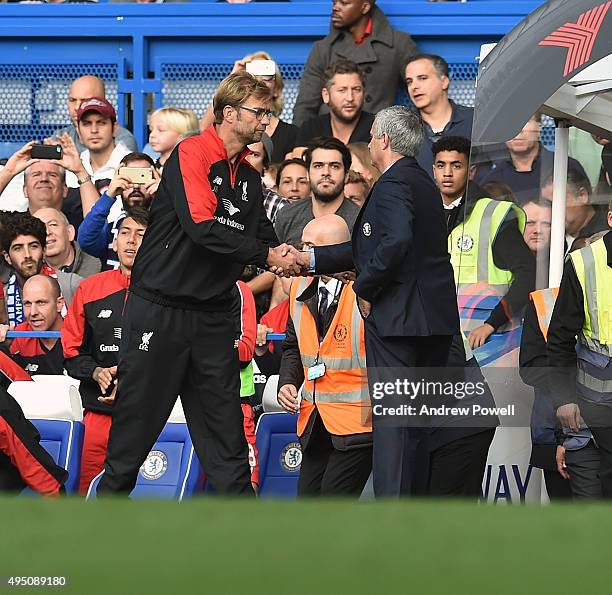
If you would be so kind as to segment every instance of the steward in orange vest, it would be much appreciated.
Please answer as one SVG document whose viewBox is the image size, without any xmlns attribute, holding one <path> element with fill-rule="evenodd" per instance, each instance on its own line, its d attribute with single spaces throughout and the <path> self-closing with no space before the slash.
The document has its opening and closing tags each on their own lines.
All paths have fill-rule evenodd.
<svg viewBox="0 0 612 595">
<path fill-rule="evenodd" d="M 364 324 L 358 309 L 352 283 L 343 284 L 335 278 L 297 278 L 292 284 L 289 301 L 290 317 L 288 322 L 279 379 L 279 393 L 289 386 L 298 391 L 303 382 L 298 414 L 297 431 L 303 453 L 298 491 L 299 495 L 360 495 L 371 470 L 372 459 L 371 410 L 368 388 L 365 357 Z"/>
</svg>

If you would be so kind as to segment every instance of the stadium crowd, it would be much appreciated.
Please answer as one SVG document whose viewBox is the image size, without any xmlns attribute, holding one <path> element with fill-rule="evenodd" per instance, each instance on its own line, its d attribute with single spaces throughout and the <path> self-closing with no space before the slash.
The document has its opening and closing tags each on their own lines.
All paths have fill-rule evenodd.
<svg viewBox="0 0 612 595">
<path fill-rule="evenodd" d="M 561 289 L 547 290 L 551 216 L 553 154 L 541 143 L 542 114 L 534 114 L 514 139 L 484 148 L 470 144 L 473 109 L 450 100 L 451 74 L 443 56 L 420 53 L 409 34 L 394 29 L 374 0 L 334 0 L 329 35 L 314 44 L 303 73 L 291 123 L 281 120 L 284 81 L 271 55 L 259 50 L 235 62 L 231 77 L 250 76 L 263 83 L 269 95 L 262 108 L 236 104 L 238 122 L 250 118 L 266 130 L 259 141 L 249 144 L 245 158 L 257 181 L 255 189 L 245 181 L 231 199 L 220 195 L 216 218 L 235 222 L 247 197 L 256 196 L 280 244 L 300 250 L 348 242 L 354 229 L 368 238 L 373 230 L 358 218 L 372 188 L 384 172 L 380 139 L 390 138 L 393 151 L 395 128 L 385 128 L 386 109 L 393 105 L 400 87 L 406 90 L 422 131 L 422 141 L 410 155 L 429 176 L 445 218 L 450 262 L 454 271 L 462 333 L 454 337 L 447 366 L 482 379 L 477 362 L 478 351 L 495 337 L 521 327 L 520 372 L 524 382 L 534 387 L 531 464 L 543 470 L 550 499 L 612 497 L 612 425 L 587 422 L 602 419 L 601 406 L 611 392 L 600 387 L 609 381 L 592 354 L 607 358 L 610 318 L 603 290 L 593 305 L 588 285 L 610 274 L 596 263 L 610 263 L 612 214 L 612 147 L 608 140 L 577 133 L 568 167 L 566 223 L 566 263 Z M 177 105 L 150 113 L 148 146 L 139 148 L 131 132 L 119 126 L 115 109 L 105 97 L 104 81 L 88 74 L 71 82 L 68 100 L 70 123 L 43 143 L 61 147 L 61 156 L 41 157 L 34 139 L 8 158 L 0 173 L 0 208 L 9 201 L 20 209 L 0 211 L 1 277 L 0 339 L 2 351 L 14 361 L 0 359 L 5 385 L 28 374 L 67 374 L 80 381 L 85 430 L 79 490 L 82 495 L 103 468 L 115 405 L 124 306 L 130 287 L 130 276 L 167 166 L 181 143 L 223 123 L 217 105 L 201 106 L 202 117 Z M 258 462 L 254 431 L 267 378 L 279 374 L 278 405 L 296 416 L 303 455 L 299 495 L 360 495 L 371 472 L 374 442 L 366 387 L 363 319 L 369 313 L 356 306 L 353 271 L 290 279 L 254 263 L 246 265 L 231 295 L 240 382 L 240 399 L 254 491 L 258 485 Z M 427 434 L 415 456 L 419 476 L 398 494 L 478 497 L 488 453 L 499 419 L 494 415 L 476 425 L 462 419 L 428 420 Z M 4 434 L 19 432 L 14 411 L 1 426 L 0 489 L 21 490 L 25 484 L 48 494 L 59 490 L 62 474 L 38 452 L 33 461 L 14 451 Z M 61 338 L 6 338 L 10 330 L 61 331 Z M 177 280 L 199 273 L 195 270 L 164 270 Z M 208 182 L 215 193 L 222 183 L 211 168 Z M 577 383 L 577 369 L 600 384 Z M 36 464 L 59 479 L 53 483 L 36 472 Z M 267 341 L 268 333 L 286 333 L 286 341 Z M 475 302 L 484 315 L 472 317 Z M 169 239 L 166 249 L 178 251 Z"/>
</svg>

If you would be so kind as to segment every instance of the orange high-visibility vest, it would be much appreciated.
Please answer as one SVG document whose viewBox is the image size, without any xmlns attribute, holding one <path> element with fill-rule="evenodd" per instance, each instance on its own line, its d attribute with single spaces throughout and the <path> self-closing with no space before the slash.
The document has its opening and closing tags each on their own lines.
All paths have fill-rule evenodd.
<svg viewBox="0 0 612 595">
<path fill-rule="evenodd" d="M 534 304 L 536 311 L 539 327 L 546 342 L 549 327 L 552 316 L 555 303 L 559 293 L 559 288 L 548 288 L 546 289 L 541 289 L 530 293 L 530 297 Z"/>
<path fill-rule="evenodd" d="M 363 321 L 357 307 L 355 294 L 350 283 L 342 289 L 335 314 L 327 332 L 320 345 L 316 321 L 307 306 L 295 298 L 310 284 L 319 280 L 302 278 L 293 281 L 290 294 L 290 312 L 295 329 L 305 377 L 297 425 L 297 434 L 301 437 L 316 406 L 327 430 L 333 435 L 347 435 L 371 432 L 371 408 L 367 380 Z M 308 381 L 308 369 L 318 363 L 325 363 L 325 374 L 317 379 Z"/>
</svg>

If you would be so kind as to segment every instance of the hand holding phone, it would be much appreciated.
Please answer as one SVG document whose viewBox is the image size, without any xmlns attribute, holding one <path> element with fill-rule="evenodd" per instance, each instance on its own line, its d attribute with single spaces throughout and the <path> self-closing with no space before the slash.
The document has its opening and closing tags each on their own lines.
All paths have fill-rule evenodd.
<svg viewBox="0 0 612 595">
<path fill-rule="evenodd" d="M 33 144 L 30 151 L 30 155 L 32 159 L 61 160 L 63 155 L 62 147 L 58 144 L 51 144 L 47 145 L 41 144 Z"/>
<path fill-rule="evenodd" d="M 119 175 L 127 179 L 131 182 L 135 184 L 146 184 L 150 183 L 153 179 L 152 171 L 150 168 L 140 167 L 121 167 L 119 170 Z"/>
</svg>

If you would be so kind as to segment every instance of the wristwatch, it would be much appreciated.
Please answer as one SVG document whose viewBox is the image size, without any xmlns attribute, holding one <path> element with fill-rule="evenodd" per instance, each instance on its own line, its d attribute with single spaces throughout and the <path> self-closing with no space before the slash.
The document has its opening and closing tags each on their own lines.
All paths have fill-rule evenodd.
<svg viewBox="0 0 612 595">
<path fill-rule="evenodd" d="M 87 174 L 86 176 L 81 179 L 77 179 L 78 185 L 80 186 L 92 180 L 91 175 Z"/>
</svg>

